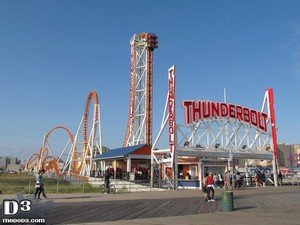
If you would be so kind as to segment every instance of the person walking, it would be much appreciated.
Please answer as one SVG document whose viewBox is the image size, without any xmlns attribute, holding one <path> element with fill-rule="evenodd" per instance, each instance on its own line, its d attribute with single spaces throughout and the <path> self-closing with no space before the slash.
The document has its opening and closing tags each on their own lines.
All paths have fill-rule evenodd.
<svg viewBox="0 0 300 225">
<path fill-rule="evenodd" d="M 214 172 L 213 177 L 214 185 L 214 189 L 218 188 L 218 174 L 217 176 L 216 172 Z"/>
<path fill-rule="evenodd" d="M 205 201 L 208 201 L 207 187 L 207 183 L 208 175 L 210 174 L 206 173 L 202 183 L 202 191 L 206 194 L 204 195 Z"/>
<path fill-rule="evenodd" d="M 282 186 L 282 182 L 283 178 L 281 171 L 280 171 L 278 175 L 278 178 L 280 182 L 279 181 L 280 186 Z"/>
<path fill-rule="evenodd" d="M 104 179 L 105 187 L 105 194 L 109 193 L 110 178 L 110 173 L 108 169 L 107 168 Z"/>
<path fill-rule="evenodd" d="M 265 172 L 263 171 L 260 176 L 260 182 L 261 186 L 266 187 L 266 182 L 265 184 L 266 180 Z"/>
<path fill-rule="evenodd" d="M 214 183 L 213 176 L 212 172 L 209 172 L 209 175 L 208 175 L 206 184 L 207 188 L 207 192 L 208 202 L 212 201 L 216 201 L 214 199 L 215 190 L 214 192 Z"/>
<path fill-rule="evenodd" d="M 239 188 L 242 187 L 242 177 L 239 171 L 237 171 L 236 177 L 236 181 L 235 185 L 236 183 L 235 187 Z"/>
<path fill-rule="evenodd" d="M 41 192 L 43 196 L 46 200 L 47 197 L 45 193 L 44 186 L 44 181 L 43 174 L 46 172 L 44 171 L 46 170 L 42 169 L 40 170 L 39 170 L 37 175 L 36 176 L 36 186 L 35 186 L 36 188 L 34 196 L 35 198 L 38 197 L 38 199 L 42 199 L 40 198 Z"/>
<path fill-rule="evenodd" d="M 228 170 L 225 174 L 225 182 L 224 186 L 225 184 L 225 189 L 227 189 L 231 188 L 232 177 L 231 176 L 230 170 Z"/>
<path fill-rule="evenodd" d="M 257 188 L 260 183 L 260 178 L 261 174 L 259 170 L 257 170 L 255 174 L 255 175 L 254 179 L 255 183 L 256 186 Z"/>
<path fill-rule="evenodd" d="M 40 191 L 41 186 L 39 182 L 39 179 L 36 178 L 35 190 L 34 197 L 35 199 Z"/>
<path fill-rule="evenodd" d="M 219 172 L 218 175 L 218 181 L 219 185 L 218 185 L 221 189 L 224 185 L 224 182 L 222 174 Z"/>
</svg>

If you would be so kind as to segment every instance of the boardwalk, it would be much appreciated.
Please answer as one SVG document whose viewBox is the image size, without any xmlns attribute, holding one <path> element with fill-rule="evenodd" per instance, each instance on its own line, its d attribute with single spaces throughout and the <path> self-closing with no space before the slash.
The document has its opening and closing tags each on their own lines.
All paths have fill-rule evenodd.
<svg viewBox="0 0 300 225">
<path fill-rule="evenodd" d="M 53 195 L 50 200 L 54 202 L 54 210 L 47 217 L 47 224 L 108 224 L 115 225 L 119 224 L 123 225 L 128 224 L 194 224 L 280 224 L 284 225 L 291 224 L 300 224 L 300 187 L 280 187 L 254 188 L 241 190 L 234 190 L 234 204 L 235 210 L 232 212 L 220 212 L 221 200 L 221 194 L 220 190 L 216 190 L 216 202 L 205 202 L 203 199 L 203 193 L 198 190 L 190 190 L 136 193 L 109 195 L 97 194 L 75 195 Z"/>
</svg>

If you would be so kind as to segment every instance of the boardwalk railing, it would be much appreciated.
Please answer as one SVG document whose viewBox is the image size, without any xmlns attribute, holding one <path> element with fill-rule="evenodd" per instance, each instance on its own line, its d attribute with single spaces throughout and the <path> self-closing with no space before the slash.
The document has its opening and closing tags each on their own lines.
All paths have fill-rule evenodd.
<svg viewBox="0 0 300 225">
<path fill-rule="evenodd" d="M 45 191 L 48 193 L 58 193 L 56 194 L 65 193 L 103 193 L 102 187 L 104 182 L 103 178 L 95 178 L 88 180 L 81 181 L 79 180 L 73 181 L 69 181 L 53 179 L 45 179 Z M 134 192 L 149 191 L 156 191 L 173 189 L 174 182 L 167 180 L 153 180 L 153 186 L 151 187 L 151 180 L 128 180 L 110 179 L 111 183 L 116 187 L 116 193 Z M 14 194 L 18 192 L 21 192 L 25 194 L 33 194 L 35 191 L 35 180 L 25 180 L 1 179 L 0 186 L 0 194 Z M 284 178 L 278 185 L 295 185 L 300 186 L 300 176 L 295 176 L 290 178 Z M 255 185 L 254 179 L 250 177 L 248 178 L 243 178 L 242 183 L 242 187 L 254 187 Z M 270 181 L 266 181 L 267 186 L 273 185 Z M 200 186 L 192 186 L 193 189 L 198 189 Z M 191 188 L 190 183 L 188 187 L 183 186 L 180 188 Z M 238 186 L 234 186 L 234 188 L 239 188 Z M 199 183 L 199 181 L 195 181 L 193 182 Z M 179 186 L 184 184 L 180 183 Z"/>
<path fill-rule="evenodd" d="M 58 194 L 63 193 L 103 193 L 103 188 L 104 180 L 100 178 L 96 180 L 84 181 L 68 181 L 49 179 L 45 179 L 45 183 L 44 185 L 46 193 L 54 193 Z M 11 180 L 13 179 L 6 180 L 2 179 L 0 183 L 0 194 L 14 194 L 20 192 L 24 194 L 34 194 L 35 190 L 35 179 L 29 180 Z M 116 193 L 133 192 L 150 191 L 159 190 L 163 189 L 158 187 L 150 187 L 150 180 L 138 180 L 128 181 L 115 179 L 111 179 L 110 183 L 116 187 Z M 163 187 L 163 185 L 160 186 Z"/>
</svg>

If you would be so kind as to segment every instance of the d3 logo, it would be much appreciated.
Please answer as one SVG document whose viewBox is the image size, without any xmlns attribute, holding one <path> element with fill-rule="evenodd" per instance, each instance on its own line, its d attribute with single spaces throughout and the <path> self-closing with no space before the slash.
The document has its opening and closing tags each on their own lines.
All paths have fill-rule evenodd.
<svg viewBox="0 0 300 225">
<path fill-rule="evenodd" d="M 31 210 L 31 206 L 32 202 L 30 200 L 26 199 L 27 200 L 22 200 L 19 202 L 15 200 L 3 200 L 3 215 L 4 215 L 8 216 L 17 214 L 17 213 L 20 209 L 23 212 L 29 212 Z"/>
</svg>

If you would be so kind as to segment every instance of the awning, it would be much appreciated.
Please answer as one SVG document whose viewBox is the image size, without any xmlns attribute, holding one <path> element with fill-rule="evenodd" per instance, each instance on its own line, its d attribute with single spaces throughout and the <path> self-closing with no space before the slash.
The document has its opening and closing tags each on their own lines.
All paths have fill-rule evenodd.
<svg viewBox="0 0 300 225">
<path fill-rule="evenodd" d="M 229 156 L 229 152 L 222 151 L 204 150 L 191 150 L 187 149 L 189 150 L 178 150 L 177 152 L 177 156 L 191 156 L 198 157 L 217 158 L 228 158 Z M 272 160 L 273 158 L 273 154 L 270 152 L 232 152 L 232 157 L 235 158 L 253 159 L 257 159 Z"/>
<path fill-rule="evenodd" d="M 132 146 L 119 148 L 115 149 L 111 149 L 107 151 L 102 153 L 101 155 L 97 155 L 93 160 L 97 161 L 99 160 L 118 159 L 127 157 L 130 154 L 140 155 L 142 159 L 143 158 L 146 158 L 143 156 L 147 155 L 148 157 L 151 153 L 151 149 L 149 145 L 145 144 L 140 144 L 142 145 L 138 145 Z"/>
</svg>

